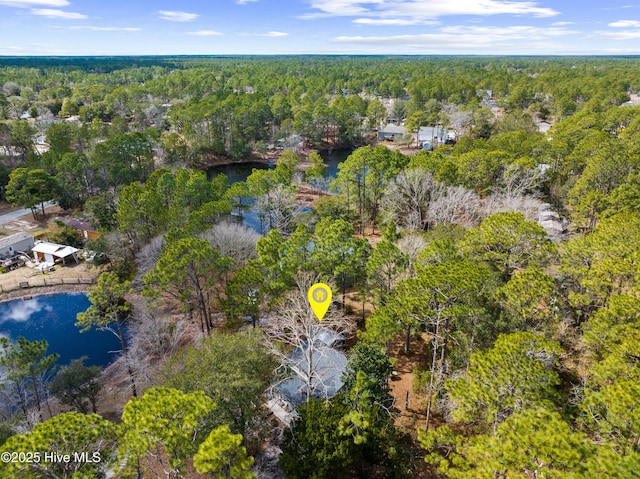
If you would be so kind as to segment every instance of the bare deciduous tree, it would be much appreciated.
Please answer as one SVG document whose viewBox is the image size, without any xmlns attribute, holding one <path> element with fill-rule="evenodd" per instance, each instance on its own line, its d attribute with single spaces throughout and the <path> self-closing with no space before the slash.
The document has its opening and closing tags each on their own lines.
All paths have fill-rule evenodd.
<svg viewBox="0 0 640 479">
<path fill-rule="evenodd" d="M 427 245 L 427 243 L 423 237 L 418 234 L 410 234 L 403 237 L 397 241 L 397 245 L 400 250 L 408 256 L 408 268 L 409 274 L 413 276 L 415 271 L 414 268 L 415 263 L 419 254 Z"/>
<path fill-rule="evenodd" d="M 329 189 L 331 185 L 332 179 L 328 178 L 321 177 L 323 178 L 310 178 L 307 182 L 312 188 L 316 193 L 326 193 Z"/>
<path fill-rule="evenodd" d="M 302 213 L 303 207 L 297 202 L 295 192 L 284 186 L 277 186 L 269 193 L 272 197 L 271 201 L 272 205 L 272 212 L 274 219 L 274 227 L 279 230 L 288 233 L 292 232 L 295 227 L 297 217 Z"/>
<path fill-rule="evenodd" d="M 391 108 L 391 114 L 392 118 L 398 122 L 398 124 L 405 118 L 407 106 L 405 101 L 401 99 L 394 99 Z"/>
<path fill-rule="evenodd" d="M 250 259 L 257 258 L 256 245 L 260 235 L 252 229 L 237 223 L 224 222 L 214 226 L 209 230 L 202 234 L 202 238 L 208 241 L 214 249 L 218 250 L 222 256 L 228 256 L 234 259 L 236 265 L 244 265 Z"/>
<path fill-rule="evenodd" d="M 2 421 L 6 421 L 16 415 L 24 412 L 23 406 L 25 399 L 25 392 L 26 388 L 24 378 L 20 384 L 18 384 L 8 378 L 9 372 L 7 368 L 3 368 L 0 372 L 0 418 Z M 16 433 L 21 433 L 20 431 L 16 430 Z M 29 424 L 36 424 L 32 422 Z"/>
<path fill-rule="evenodd" d="M 136 265 L 136 285 L 141 284 L 143 276 L 150 272 L 156 265 L 161 254 L 161 251 L 164 244 L 164 235 L 159 235 L 152 239 L 149 243 L 144 245 L 136 255 L 135 259 Z"/>
<path fill-rule="evenodd" d="M 152 104 L 143 110 L 145 119 L 145 126 L 150 127 L 155 126 L 161 129 L 166 122 L 165 118 L 166 112 L 154 104 Z"/>
<path fill-rule="evenodd" d="M 43 105 L 37 105 L 36 107 L 38 120 L 50 120 L 54 118 L 55 117 L 54 115 L 49 108 Z M 44 128 L 41 128 L 40 125 L 45 122 L 41 122 L 43 123 L 38 122 L 37 126 L 41 129 L 44 130 Z"/>
<path fill-rule="evenodd" d="M 527 195 L 535 197 L 539 196 L 539 188 L 544 178 L 544 171 L 540 168 L 526 168 L 517 164 L 510 164 L 504 171 L 502 181 L 500 185 L 500 191 L 507 197 L 517 197 Z"/>
<path fill-rule="evenodd" d="M 273 229 L 277 229 L 285 233 L 290 233 L 294 228 L 296 218 L 303 210 L 300 204 L 296 201 L 295 192 L 290 188 L 283 185 L 277 185 L 267 193 L 259 197 L 256 202 L 256 206 L 260 212 L 261 217 L 267 218 L 267 224 Z"/>
<path fill-rule="evenodd" d="M 493 194 L 486 198 L 481 213 L 483 218 L 487 217 L 499 212 L 518 212 L 523 214 L 527 220 L 537 222 L 540 208 L 544 203 L 540 200 L 531 196 L 520 194 L 511 196 L 499 193 Z"/>
<path fill-rule="evenodd" d="M 22 416 L 19 420 L 12 424 L 11 429 L 15 434 L 23 434 L 32 432 L 34 426 L 42 422 L 42 416 L 37 410 L 29 410 L 26 416 Z"/>
<path fill-rule="evenodd" d="M 177 321 L 164 317 L 157 317 L 150 309 L 146 309 L 142 312 L 138 313 L 132 318 L 131 326 L 133 339 L 132 344 L 137 349 L 144 352 L 149 356 L 155 359 L 165 360 L 171 357 L 178 347 L 185 336 L 187 327 L 183 321 Z"/>
<path fill-rule="evenodd" d="M 312 311 L 307 299 L 307 290 L 319 279 L 310 273 L 298 274 L 296 279 L 297 287 L 285 295 L 273 314 L 264 319 L 264 330 L 268 339 L 268 347 L 281 363 L 280 369 L 291 373 L 286 377 L 298 377 L 305 385 L 307 402 L 316 393 L 324 389 L 323 379 L 317 370 L 318 359 L 325 354 L 329 354 L 331 349 L 326 343 L 325 337 L 329 334 L 340 336 L 344 338 L 350 336 L 355 328 L 355 323 L 347 318 L 338 308 L 331 308 L 320 322 Z M 299 348 L 304 357 L 304 362 L 296 361 L 295 356 L 290 354 L 292 348 Z"/>
<path fill-rule="evenodd" d="M 16 82 L 10 81 L 8 81 L 3 84 L 2 90 L 3 94 L 7 97 L 19 95 L 20 93 L 21 88 Z"/>
<path fill-rule="evenodd" d="M 176 351 L 185 338 L 188 327 L 185 321 L 177 321 L 171 318 L 159 317 L 149 308 L 136 308 L 131 317 L 129 325 L 129 333 L 131 338 L 129 350 L 123 360 L 131 368 L 135 375 L 137 384 L 151 384 L 153 375 Z"/>
<path fill-rule="evenodd" d="M 414 168 L 400 172 L 396 178 L 387 186 L 382 202 L 382 207 L 387 221 L 394 221 L 398 226 L 412 230 L 422 230 L 427 228 L 429 207 L 436 184 L 430 172 L 419 168 Z"/>
<path fill-rule="evenodd" d="M 476 212 L 479 205 L 479 199 L 477 195 L 461 186 L 447 186 L 433 179 L 431 172 L 418 168 L 403 171 L 389 184 L 382 202 L 386 221 L 393 220 L 398 226 L 411 230 L 424 230 L 442 223 L 460 224 L 466 226 L 473 226 L 478 220 Z"/>
<path fill-rule="evenodd" d="M 477 211 L 479 203 L 479 198 L 475 193 L 460 186 L 446 186 L 442 184 L 438 184 L 433 196 L 429 211 L 429 222 L 434 225 L 441 224 L 459 224 L 469 227 L 477 223 Z"/>
<path fill-rule="evenodd" d="M 452 103 L 448 103 L 443 106 L 441 111 L 448 119 L 448 124 L 455 132 L 457 136 L 462 136 L 471 125 L 473 122 L 473 114 L 469 111 L 462 111 L 458 105 Z"/>
<path fill-rule="evenodd" d="M 502 180 L 496 191 L 484 200 L 481 214 L 483 218 L 499 212 L 518 212 L 523 214 L 528 221 L 538 221 L 539 211 L 544 203 L 538 198 L 539 194 L 539 188 L 544 178 L 544 170 L 537 168 L 525 168 L 519 165 L 509 165 L 505 170 L 503 174 Z"/>
</svg>

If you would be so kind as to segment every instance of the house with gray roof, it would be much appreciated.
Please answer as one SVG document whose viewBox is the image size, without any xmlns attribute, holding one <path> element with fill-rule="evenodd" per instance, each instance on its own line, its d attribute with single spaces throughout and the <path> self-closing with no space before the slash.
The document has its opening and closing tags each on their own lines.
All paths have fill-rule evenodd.
<svg viewBox="0 0 640 479">
<path fill-rule="evenodd" d="M 0 258 L 7 258 L 12 257 L 19 252 L 30 252 L 35 243 L 33 236 L 24 232 L 20 232 L 0 239 Z"/>
<path fill-rule="evenodd" d="M 318 328 L 312 348 L 306 340 L 293 350 L 289 355 L 288 367 L 291 373 L 271 388 L 267 405 L 278 419 L 288 425 L 296 416 L 295 409 L 307 400 L 307 386 L 310 385 L 311 397 L 319 399 L 328 399 L 336 395 L 344 385 L 341 378 L 347 363 L 347 358 L 344 354 L 333 347 L 345 339 L 342 336 L 326 328 Z M 310 381 L 305 380 L 310 369 L 312 371 Z"/>
<path fill-rule="evenodd" d="M 389 123 L 384 127 L 378 130 L 378 134 L 377 137 L 378 141 L 394 141 L 402 139 L 406 133 L 406 127 Z"/>
<path fill-rule="evenodd" d="M 421 127 L 418 133 L 418 142 L 421 148 L 429 149 L 433 149 L 444 144 L 449 140 L 455 140 L 455 135 L 446 128 L 442 127 Z M 413 138 L 412 140 L 415 144 L 415 133 L 408 133 L 405 127 L 401 125 L 389 124 L 378 131 L 378 141 L 398 141 L 404 139 L 405 136 L 410 134 Z"/>
</svg>

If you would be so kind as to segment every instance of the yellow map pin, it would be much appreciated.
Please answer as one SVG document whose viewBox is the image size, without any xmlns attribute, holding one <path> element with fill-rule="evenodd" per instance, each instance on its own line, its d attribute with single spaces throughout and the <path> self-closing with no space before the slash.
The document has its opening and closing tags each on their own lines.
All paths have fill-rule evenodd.
<svg viewBox="0 0 640 479">
<path fill-rule="evenodd" d="M 331 303 L 332 295 L 332 291 L 330 287 L 323 283 L 316 283 L 309 288 L 308 293 L 308 300 L 313 311 L 320 321 L 322 320 L 328 310 Z"/>
</svg>

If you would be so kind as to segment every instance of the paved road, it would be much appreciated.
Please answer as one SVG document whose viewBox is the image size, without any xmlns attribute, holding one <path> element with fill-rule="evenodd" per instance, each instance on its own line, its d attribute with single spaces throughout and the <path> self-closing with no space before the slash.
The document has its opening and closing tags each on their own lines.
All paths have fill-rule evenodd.
<svg viewBox="0 0 640 479">
<path fill-rule="evenodd" d="M 18 218 L 27 214 L 32 214 L 31 209 L 25 208 L 8 213 L 0 216 L 0 225 L 14 220 Z M 52 202 L 45 202 L 45 209 L 55 204 Z"/>
</svg>

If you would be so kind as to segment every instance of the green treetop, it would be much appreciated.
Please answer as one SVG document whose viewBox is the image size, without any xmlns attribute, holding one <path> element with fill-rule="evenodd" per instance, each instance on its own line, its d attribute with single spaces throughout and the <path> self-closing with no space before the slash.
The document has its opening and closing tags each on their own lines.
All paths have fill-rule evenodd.
<svg viewBox="0 0 640 479">
<path fill-rule="evenodd" d="M 186 465 L 187 458 L 191 457 L 197 452 L 199 443 L 203 440 L 205 419 L 215 410 L 215 403 L 202 391 L 186 393 L 170 388 L 153 388 L 146 391 L 143 396 L 129 401 L 125 406 L 122 417 L 122 428 L 123 432 L 118 445 L 118 455 L 126 471 L 132 471 L 147 463 L 157 461 L 158 465 L 164 469 L 168 477 L 178 477 Z"/>
<path fill-rule="evenodd" d="M 556 386 L 561 382 L 559 376 L 554 368 L 560 351 L 559 344 L 528 332 L 501 335 L 491 349 L 474 353 L 471 357 L 467 376 L 447 381 L 446 387 L 456 407 L 452 413 L 455 419 L 463 421 L 484 420 L 494 428 L 515 411 L 546 405 L 557 396 Z"/>
<path fill-rule="evenodd" d="M 78 478 L 97 479 L 106 476 L 116 463 L 115 451 L 118 434 L 117 426 L 95 414 L 87 415 L 75 412 L 69 412 L 54 417 L 35 426 L 31 432 L 12 436 L 2 446 L 0 452 L 5 453 L 21 452 L 39 454 L 39 460 L 6 462 L 0 463 L 0 473 L 1 477 L 28 479 L 57 478 L 74 479 Z M 70 461 L 45 459 L 45 453 L 59 455 L 55 457 L 70 456 Z M 89 454 L 85 459 L 79 458 L 73 454 Z"/>
<path fill-rule="evenodd" d="M 504 275 L 505 279 L 509 279 L 515 270 L 544 264 L 555 251 L 555 247 L 548 238 L 543 228 L 537 224 L 526 220 L 522 213 L 506 212 L 504 213 L 497 213 L 483 220 L 479 227 L 468 230 L 461 245 L 462 250 L 474 256 L 491 263 Z"/>
</svg>

